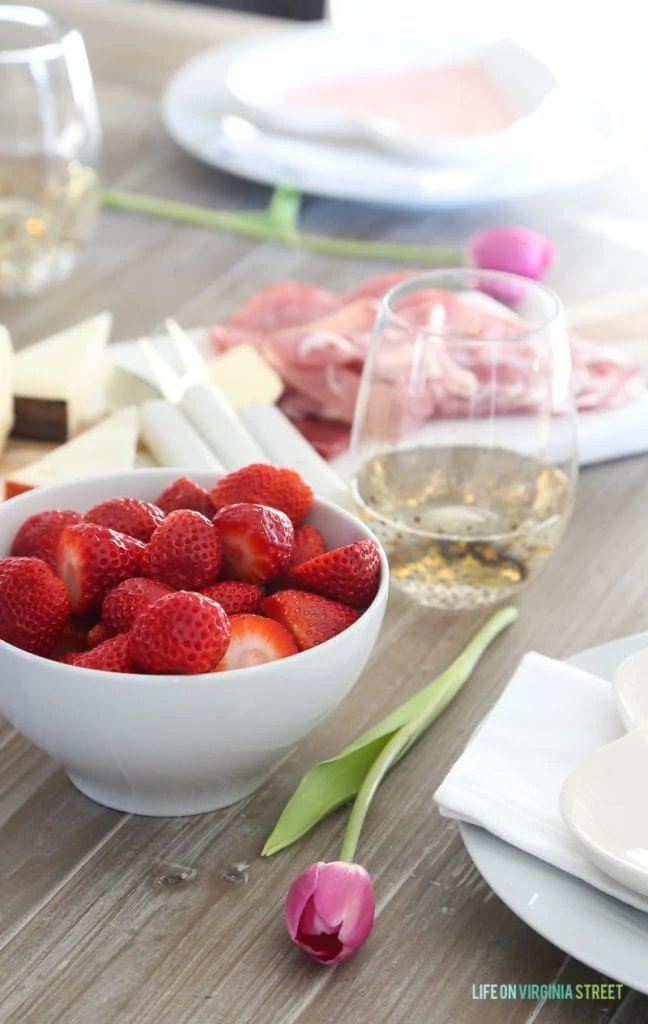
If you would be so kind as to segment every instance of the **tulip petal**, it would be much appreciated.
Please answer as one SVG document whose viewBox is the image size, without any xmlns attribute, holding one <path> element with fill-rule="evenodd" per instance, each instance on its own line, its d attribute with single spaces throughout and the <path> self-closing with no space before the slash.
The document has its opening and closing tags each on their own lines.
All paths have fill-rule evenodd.
<svg viewBox="0 0 648 1024">
<path fill-rule="evenodd" d="M 295 879 L 291 885 L 286 898 L 285 914 L 288 931 L 292 939 L 296 942 L 303 911 L 308 901 L 314 894 L 317 884 L 319 874 L 323 861 L 312 865 Z"/>
<path fill-rule="evenodd" d="M 301 947 L 315 959 L 324 964 L 330 964 L 341 962 L 354 952 L 353 948 L 344 946 L 337 933 L 307 934 L 300 931 L 296 940 Z"/>
<path fill-rule="evenodd" d="M 317 912 L 314 898 L 312 895 L 307 901 L 305 905 L 300 918 L 298 934 L 300 936 L 306 935 L 311 936 L 334 934 L 339 930 L 339 926 L 330 928 Z"/>
<path fill-rule="evenodd" d="M 321 867 L 316 889 L 313 897 L 317 913 L 325 922 L 329 931 L 339 928 L 339 936 L 344 945 L 357 949 L 364 943 L 372 928 L 375 914 L 375 902 L 371 880 L 366 870 L 359 865 L 343 862 L 332 862 Z"/>
<path fill-rule="evenodd" d="M 542 279 L 553 261 L 555 254 L 555 248 L 551 241 L 543 235 L 524 227 L 504 227 L 484 231 L 474 236 L 468 243 L 469 258 L 472 265 L 478 268 L 511 272 L 527 278 L 538 280 Z"/>
</svg>

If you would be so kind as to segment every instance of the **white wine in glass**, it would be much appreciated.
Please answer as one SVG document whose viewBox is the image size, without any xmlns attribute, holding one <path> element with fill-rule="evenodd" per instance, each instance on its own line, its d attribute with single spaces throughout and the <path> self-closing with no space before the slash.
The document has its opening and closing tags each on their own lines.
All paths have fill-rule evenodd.
<svg viewBox="0 0 648 1024">
<path fill-rule="evenodd" d="M 95 225 L 99 202 L 99 181 L 97 173 L 101 136 L 93 83 L 82 38 L 77 31 L 37 8 L 19 5 L 0 5 L 0 246 L 0 295 L 32 294 L 71 272 Z"/>
<path fill-rule="evenodd" d="M 352 434 L 353 490 L 360 514 L 371 526 L 387 551 L 394 583 L 423 604 L 448 609 L 474 608 L 508 598 L 545 565 L 560 543 L 571 515 L 577 470 L 575 413 L 571 395 L 569 345 L 560 303 L 550 290 L 534 283 L 492 272 L 460 270 L 435 272 L 392 289 L 383 299 L 361 384 Z M 506 306 L 492 298 L 497 294 L 518 299 Z"/>
</svg>

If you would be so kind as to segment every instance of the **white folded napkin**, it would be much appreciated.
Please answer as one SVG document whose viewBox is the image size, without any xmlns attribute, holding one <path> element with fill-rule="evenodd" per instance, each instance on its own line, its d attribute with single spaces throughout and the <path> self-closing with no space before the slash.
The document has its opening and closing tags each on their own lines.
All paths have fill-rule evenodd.
<svg viewBox="0 0 648 1024">
<path fill-rule="evenodd" d="M 563 781 L 585 756 L 625 733 L 616 711 L 610 684 L 596 676 L 533 652 L 526 655 L 503 693 L 437 791 L 434 798 L 442 815 L 483 827 L 501 839 L 573 875 L 643 911 L 648 911 L 648 900 L 613 880 L 591 863 L 563 821 L 558 804 Z"/>
</svg>

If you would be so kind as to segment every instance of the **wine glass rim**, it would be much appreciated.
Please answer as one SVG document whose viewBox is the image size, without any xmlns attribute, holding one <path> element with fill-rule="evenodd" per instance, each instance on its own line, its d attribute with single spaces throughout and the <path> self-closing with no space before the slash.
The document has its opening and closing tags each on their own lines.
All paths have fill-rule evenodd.
<svg viewBox="0 0 648 1024">
<path fill-rule="evenodd" d="M 527 339 L 548 329 L 562 316 L 562 304 L 554 291 L 542 282 L 509 272 L 469 267 L 458 267 L 434 270 L 416 275 L 399 282 L 391 287 L 382 297 L 380 301 L 381 310 L 387 315 L 392 323 L 420 334 L 424 334 L 441 339 L 459 341 L 465 344 L 477 344 L 481 345 L 515 341 Z M 521 324 L 519 334 L 508 334 L 496 337 L 468 337 L 462 332 L 449 330 L 442 327 L 427 327 L 412 323 L 395 311 L 392 304 L 403 294 L 433 286 L 435 281 L 464 275 L 473 280 L 489 281 L 495 284 L 514 284 L 521 288 L 539 291 L 550 301 L 552 309 L 542 321 L 536 324 L 528 323 Z M 503 306 L 503 311 L 515 312 Z M 461 294 L 457 289 L 456 294 Z"/>
<path fill-rule="evenodd" d="M 0 4 L 0 26 L 3 22 L 26 25 L 35 28 L 55 28 L 56 38 L 26 46 L 21 46 L 7 50 L 0 48 L 0 63 L 23 63 L 30 60 L 46 61 L 60 57 L 68 37 L 76 31 L 69 22 L 31 4 Z"/>
</svg>

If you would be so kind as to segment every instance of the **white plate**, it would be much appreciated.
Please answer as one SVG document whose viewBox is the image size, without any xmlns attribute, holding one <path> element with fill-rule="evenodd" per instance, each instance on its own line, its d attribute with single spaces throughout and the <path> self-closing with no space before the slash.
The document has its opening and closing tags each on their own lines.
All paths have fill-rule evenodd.
<svg viewBox="0 0 648 1024">
<path fill-rule="evenodd" d="M 644 994 L 648 994 L 648 916 L 600 892 L 583 882 L 515 848 L 477 827 L 461 824 L 460 831 L 467 849 L 477 869 L 495 892 L 510 909 L 534 930 L 561 949 L 599 972 Z M 596 647 L 568 659 L 569 663 L 611 681 L 616 669 L 624 659 L 648 645 L 648 632 Z"/>
<path fill-rule="evenodd" d="M 579 417 L 577 422 L 579 461 L 582 466 L 642 453 L 648 450 L 648 393 L 633 402 L 616 409 L 588 413 Z M 130 375 L 113 382 L 110 398 L 113 407 L 142 402 L 154 396 L 150 389 L 155 387 L 155 379 L 138 344 L 132 340 L 109 345 L 108 359 L 112 366 Z M 434 436 L 437 443 L 444 432 L 448 433 L 448 443 L 456 443 L 465 430 L 466 444 L 474 438 L 474 422 L 444 421 L 433 426 Z M 173 345 L 167 336 L 162 335 L 151 339 L 164 357 L 180 372 L 184 368 L 179 364 Z M 187 332 L 203 356 L 209 359 L 213 354 L 209 346 L 207 328 L 197 328 Z M 349 455 L 344 452 L 333 461 L 334 468 L 346 481 L 352 477 L 354 466 Z M 517 424 L 522 434 L 526 429 L 526 420 L 509 417 L 507 421 L 509 430 L 514 431 Z M 142 381 L 141 388 L 133 379 Z M 648 362 L 645 366 L 648 375 Z"/>
<path fill-rule="evenodd" d="M 591 180 L 619 166 L 630 156 L 630 148 L 613 127 L 602 107 L 562 97 L 556 116 L 541 119 L 547 128 L 536 135 L 533 147 L 509 160 L 504 171 L 500 159 L 459 166 L 427 166 L 374 150 L 363 144 L 323 142 L 264 131 L 235 113 L 225 82 L 232 65 L 243 57 L 256 42 L 248 41 L 206 50 L 179 69 L 167 85 L 161 102 L 161 115 L 168 132 L 181 147 L 203 162 L 238 176 L 272 186 L 289 183 L 300 191 L 326 197 L 400 206 L 442 208 L 529 195 Z"/>
<path fill-rule="evenodd" d="M 454 32 L 416 33 L 340 32 L 322 23 L 266 40 L 261 39 L 230 65 L 225 77 L 226 88 L 241 112 L 257 125 L 275 131 L 337 141 L 344 137 L 369 142 L 390 153 L 429 163 L 471 161 L 503 156 L 523 147 L 548 95 L 558 87 L 558 81 L 548 67 L 513 41 Z M 329 81 L 364 78 L 461 64 L 473 66 L 484 74 L 513 116 L 513 123 L 509 129 L 462 136 L 428 136 L 408 130 L 395 119 L 362 113 L 348 106 L 285 104 L 284 97 L 305 87 Z"/>
</svg>

